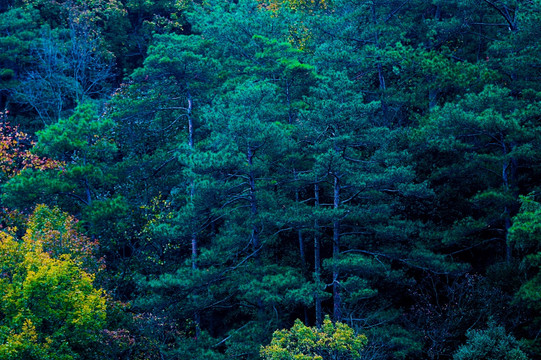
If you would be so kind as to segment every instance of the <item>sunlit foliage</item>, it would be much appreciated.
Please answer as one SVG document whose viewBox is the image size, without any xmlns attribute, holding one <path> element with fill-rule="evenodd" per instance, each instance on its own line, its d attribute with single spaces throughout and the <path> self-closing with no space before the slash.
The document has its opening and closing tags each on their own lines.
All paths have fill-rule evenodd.
<svg viewBox="0 0 541 360">
<path fill-rule="evenodd" d="M 279 330 L 274 333 L 270 345 L 262 348 L 261 353 L 262 358 L 266 360 L 321 360 L 325 359 L 334 360 L 347 360 L 360 359 L 362 355 L 362 351 L 367 342 L 365 335 L 358 335 L 347 325 L 343 323 L 333 323 L 327 316 L 321 328 L 309 327 L 303 324 L 300 320 L 296 320 L 294 326 L 289 330 Z"/>
</svg>

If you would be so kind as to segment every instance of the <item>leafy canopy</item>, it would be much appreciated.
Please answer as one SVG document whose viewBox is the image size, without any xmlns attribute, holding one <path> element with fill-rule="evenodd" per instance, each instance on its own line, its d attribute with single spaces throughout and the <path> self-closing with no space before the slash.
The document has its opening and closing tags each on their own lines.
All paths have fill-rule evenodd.
<svg viewBox="0 0 541 360">
<path fill-rule="evenodd" d="M 102 290 L 95 288 L 93 284 L 94 276 L 82 269 L 78 262 L 73 260 L 67 253 L 55 257 L 44 250 L 44 243 L 51 241 L 38 235 L 49 236 L 53 231 L 45 231 L 26 237 L 21 242 L 7 232 L 0 232 L 0 319 L 0 359 L 51 359 L 59 360 L 92 359 L 96 356 L 101 330 L 105 327 L 106 311 L 106 299 Z"/>
<path fill-rule="evenodd" d="M 367 338 L 363 335 L 356 335 L 353 329 L 346 324 L 338 322 L 334 324 L 327 315 L 321 328 L 305 326 L 300 320 L 296 320 L 293 327 L 289 330 L 279 330 L 274 332 L 271 343 L 267 346 L 262 348 L 260 353 L 263 359 L 268 360 L 309 360 L 338 359 L 345 360 L 360 359 L 362 351 L 367 342 Z"/>
</svg>

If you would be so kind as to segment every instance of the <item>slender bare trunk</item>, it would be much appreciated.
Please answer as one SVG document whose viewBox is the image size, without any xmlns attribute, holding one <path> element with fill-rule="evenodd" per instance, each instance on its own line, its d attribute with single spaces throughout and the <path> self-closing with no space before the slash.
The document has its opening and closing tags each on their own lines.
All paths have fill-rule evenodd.
<svg viewBox="0 0 541 360">
<path fill-rule="evenodd" d="M 316 214 L 316 218 L 314 221 L 314 278 L 317 288 L 315 296 L 315 306 L 316 326 L 319 328 L 322 324 L 322 312 L 321 299 L 319 295 L 319 288 L 321 281 L 320 277 L 321 273 L 320 262 L 320 248 L 319 227 L 319 223 Z M 320 204 L 319 195 L 319 184 L 316 178 L 316 182 L 314 186 L 315 204 L 315 208 L 318 209 Z"/>
<path fill-rule="evenodd" d="M 379 86 L 381 93 L 381 108 L 385 119 L 388 120 L 388 107 L 384 98 L 384 93 L 386 89 L 386 85 L 385 80 L 381 58 L 378 56 L 376 60 L 377 61 L 376 68 L 378 75 Z M 380 47 L 379 40 L 379 35 L 377 25 L 376 6 L 375 1 L 373 1 L 371 11 L 372 9 L 372 20 L 374 29 L 376 29 L 374 33 L 374 39 L 376 47 L 378 48 Z"/>
<path fill-rule="evenodd" d="M 188 106 L 187 110 L 188 126 L 188 145 L 190 150 L 194 150 L 194 131 L 192 113 L 192 106 L 193 104 L 191 96 L 189 92 L 187 92 L 187 96 Z M 192 270 L 197 270 L 198 266 L 197 262 L 198 242 L 196 231 L 196 221 L 193 217 L 191 221 L 192 232 L 191 237 L 191 260 Z M 200 332 L 200 314 L 198 310 L 194 310 L 194 319 L 196 331 L 196 338 L 199 338 Z M 190 183 L 190 202 L 193 204 L 195 193 L 195 184 L 193 180 Z"/>
<path fill-rule="evenodd" d="M 339 269 L 338 264 L 340 252 L 340 219 L 335 219 L 333 223 L 333 285 L 334 317 L 334 321 L 341 321 L 342 316 L 341 309 L 341 298 L 339 278 Z M 333 207 L 335 210 L 339 208 L 340 202 L 340 182 L 338 176 L 335 175 L 334 180 L 334 202 Z"/>
<path fill-rule="evenodd" d="M 304 243 L 303 234 L 301 227 L 299 225 L 299 229 L 297 231 L 298 234 L 299 252 L 303 273 L 306 269 L 306 264 L 305 247 Z M 299 194 L 299 190 L 300 189 L 296 188 L 295 193 L 295 200 L 297 204 L 299 204 L 300 198 Z M 298 179 L 297 174 L 295 169 L 293 169 L 293 172 L 295 183 Z"/>
<path fill-rule="evenodd" d="M 253 159 L 254 153 L 252 147 L 248 145 L 247 154 L 247 161 L 249 166 L 249 170 L 248 174 L 250 190 L 249 192 L 250 206 L 251 219 L 253 223 L 252 226 L 252 247 L 257 268 L 261 268 L 261 259 L 259 253 L 260 242 L 259 235 L 260 230 L 257 223 L 258 209 L 255 182 L 255 175 L 253 169 Z M 258 312 L 258 316 L 261 320 L 263 317 L 263 303 L 260 297 L 256 297 L 256 301 Z M 258 274 L 258 280 L 261 280 Z"/>
<path fill-rule="evenodd" d="M 302 268 L 303 276 L 307 270 L 306 262 L 305 247 L 303 233 L 301 224 L 297 230 L 299 249 L 299 254 Z M 306 305 L 303 305 L 304 319 L 304 323 L 308 326 L 308 310 Z M 299 189 L 300 188 L 296 187 L 295 194 L 295 201 L 298 206 L 300 200 Z M 295 182 L 296 184 L 298 179 L 296 171 L 294 167 L 293 174 Z M 289 97 L 289 90 L 288 95 Z"/>
<path fill-rule="evenodd" d="M 259 244 L 259 229 L 257 225 L 256 220 L 258 213 L 257 201 L 255 183 L 255 176 L 253 172 L 253 149 L 249 146 L 247 150 L 247 161 L 249 165 L 249 172 L 248 174 L 250 190 L 250 206 L 251 216 L 253 221 L 252 230 L 252 243 L 253 251 L 256 252 L 255 257 L 256 261 L 259 263 L 260 260 L 258 252 Z"/>
<path fill-rule="evenodd" d="M 510 187 L 509 172 L 513 162 L 507 159 L 508 150 L 507 145 L 502 134 L 501 140 L 502 148 L 502 152 L 504 156 L 504 160 L 502 166 L 502 184 L 506 192 L 510 192 Z M 512 255 L 512 250 L 509 244 L 508 240 L 508 236 L 509 230 L 511 226 L 511 215 L 509 207 L 505 205 L 504 209 L 504 213 L 505 219 L 504 218 L 505 242 L 505 250 L 506 262 L 510 263 Z"/>
<path fill-rule="evenodd" d="M 187 96 L 188 98 L 188 108 L 187 112 L 188 118 L 188 136 L 189 148 L 193 150 L 194 146 L 194 130 L 193 126 L 192 109 L 192 99 L 190 94 L 189 92 Z"/>
<path fill-rule="evenodd" d="M 192 114 L 192 101 L 190 93 L 188 91 L 187 95 L 188 105 L 187 111 L 188 125 L 188 143 L 190 150 L 194 150 L 194 134 Z M 192 269 L 197 270 L 197 251 L 198 247 L 197 242 L 197 237 L 195 229 L 194 219 L 192 219 L 192 236 L 191 241 L 192 263 Z M 195 185 L 193 179 L 190 183 L 190 202 L 193 204 L 195 193 Z"/>
</svg>

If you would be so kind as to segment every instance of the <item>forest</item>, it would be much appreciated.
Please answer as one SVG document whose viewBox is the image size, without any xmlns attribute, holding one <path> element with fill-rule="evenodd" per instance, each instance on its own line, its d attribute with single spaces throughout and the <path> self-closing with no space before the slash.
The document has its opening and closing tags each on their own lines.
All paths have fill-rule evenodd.
<svg viewBox="0 0 541 360">
<path fill-rule="evenodd" d="M 541 360 L 541 0 L 1 0 L 0 5 L 0 360 L 226 360 L 422 360 Z"/>
</svg>

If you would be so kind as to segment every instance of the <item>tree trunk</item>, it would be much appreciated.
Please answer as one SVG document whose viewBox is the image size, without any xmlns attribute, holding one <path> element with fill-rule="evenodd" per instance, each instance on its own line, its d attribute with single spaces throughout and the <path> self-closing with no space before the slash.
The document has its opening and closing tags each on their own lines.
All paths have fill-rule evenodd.
<svg viewBox="0 0 541 360">
<path fill-rule="evenodd" d="M 333 223 L 333 286 L 334 318 L 335 321 L 341 321 L 342 314 L 341 311 L 341 299 L 339 277 L 339 271 L 338 264 L 340 252 L 340 221 L 337 217 Z M 340 203 L 340 182 L 338 176 L 334 175 L 334 205 L 333 207 L 336 211 L 339 207 Z"/>
<path fill-rule="evenodd" d="M 301 231 L 300 225 L 298 231 L 297 229 L 298 235 L 299 253 L 303 272 L 303 274 L 306 270 L 306 263 L 305 248 L 302 230 Z M 295 193 L 295 198 L 296 204 L 299 204 L 299 192 L 298 188 L 296 188 Z M 296 171 L 297 170 L 293 169 L 293 173 L 295 182 L 298 180 Z"/>
<path fill-rule="evenodd" d="M 249 176 L 250 196 L 250 208 L 251 216 L 253 221 L 252 230 L 252 247 L 255 254 L 255 258 L 258 265 L 260 261 L 258 250 L 259 246 L 259 229 L 256 223 L 256 220 L 258 213 L 257 201 L 255 185 L 255 177 L 253 171 L 253 149 L 248 145 L 247 154 L 247 161 L 249 165 L 249 171 L 248 178 Z"/>
<path fill-rule="evenodd" d="M 508 148 L 503 135 L 501 136 L 502 152 L 504 156 L 504 160 L 502 166 L 502 183 L 503 187 L 506 192 L 510 192 L 511 190 L 512 184 L 514 184 L 515 171 L 514 169 L 516 162 L 513 158 L 507 160 L 507 156 L 510 151 Z M 505 238 L 504 236 L 505 244 L 505 251 L 506 263 L 510 264 L 512 257 L 512 249 L 510 245 L 508 240 L 509 230 L 511 226 L 511 212 L 508 206 L 504 206 L 504 224 Z M 509 173 L 511 173 L 511 181 L 509 178 Z M 512 152 L 513 145 L 510 145 Z M 519 195 L 517 194 L 515 197 Z"/>
<path fill-rule="evenodd" d="M 187 96 L 188 100 L 188 108 L 187 112 L 188 122 L 188 139 L 189 147 L 192 151 L 194 147 L 194 137 L 193 120 L 191 115 L 192 111 L 192 101 L 190 93 L 188 92 Z"/>
<path fill-rule="evenodd" d="M 303 276 L 307 270 L 306 262 L 305 247 L 302 229 L 300 224 L 297 231 L 299 248 L 299 253 L 302 269 Z M 304 324 L 308 326 L 308 310 L 306 305 L 303 305 L 304 319 Z M 296 204 L 299 204 L 299 199 L 300 199 L 298 186 L 296 187 L 295 194 L 295 198 Z M 297 174 L 295 169 L 293 169 L 293 172 L 295 183 L 298 179 Z"/>
<path fill-rule="evenodd" d="M 315 295 L 315 309 L 316 325 L 319 329 L 322 324 L 322 314 L 321 299 L 319 295 L 319 287 L 321 282 L 320 277 L 321 273 L 320 262 L 320 248 L 319 227 L 319 223 L 316 214 L 316 218 L 314 221 L 314 280 L 316 284 L 317 289 Z M 316 178 L 316 182 L 314 186 L 315 204 L 315 208 L 318 209 L 320 204 L 319 197 L 319 185 Z"/>
<path fill-rule="evenodd" d="M 377 69 L 379 86 L 381 93 L 381 97 L 380 99 L 381 103 L 381 107 L 385 121 L 389 119 L 388 111 L 388 107 L 385 100 L 384 95 L 386 88 L 385 78 L 383 72 L 383 67 L 381 62 L 381 58 L 378 56 L 376 60 L 377 61 L 376 68 Z M 376 5 L 374 0 L 371 7 L 372 13 L 372 20 L 374 29 L 376 29 L 374 33 L 374 39 L 375 45 L 378 49 L 380 47 L 379 42 L 379 35 L 377 27 Z"/>
<path fill-rule="evenodd" d="M 249 166 L 249 170 L 248 174 L 250 190 L 249 193 L 250 209 L 251 219 L 253 223 L 252 226 L 252 235 L 251 239 L 255 262 L 258 269 L 261 269 L 261 261 L 259 253 L 260 242 L 259 237 L 259 228 L 257 224 L 257 220 L 258 210 L 255 183 L 255 176 L 253 170 L 253 157 L 254 155 L 252 147 L 248 146 L 247 153 L 247 161 Z M 258 295 L 256 302 L 258 318 L 262 321 L 264 312 L 263 303 L 260 297 Z M 261 282 L 261 276 L 259 272 L 256 275 L 257 280 Z"/>
<path fill-rule="evenodd" d="M 190 150 L 194 151 L 194 137 L 193 120 L 191 115 L 192 111 L 192 101 L 191 96 L 189 92 L 187 92 L 188 108 L 187 107 L 188 129 L 188 143 Z M 195 229 L 195 221 L 196 220 L 192 219 L 192 236 L 191 241 L 192 263 L 192 269 L 197 269 L 197 237 Z M 190 201 L 193 205 L 193 199 L 195 195 L 195 185 L 193 179 L 190 183 Z"/>
<path fill-rule="evenodd" d="M 188 143 L 190 150 L 194 151 L 194 132 L 192 114 L 192 101 L 191 96 L 189 92 L 187 92 L 188 108 L 187 107 L 188 129 Z M 192 270 L 196 271 L 198 267 L 197 263 L 197 259 L 198 241 L 197 239 L 195 219 L 191 219 L 192 224 L 191 251 L 191 260 Z M 196 335 L 196 339 L 198 339 L 200 334 L 200 315 L 198 310 L 194 310 L 194 318 Z M 193 179 L 190 183 L 190 200 L 193 204 L 195 193 L 195 185 Z"/>
</svg>

